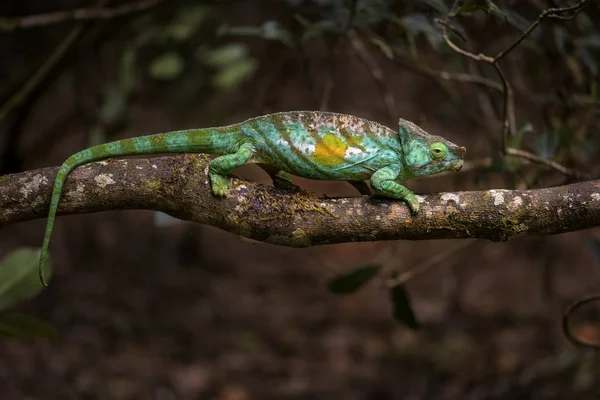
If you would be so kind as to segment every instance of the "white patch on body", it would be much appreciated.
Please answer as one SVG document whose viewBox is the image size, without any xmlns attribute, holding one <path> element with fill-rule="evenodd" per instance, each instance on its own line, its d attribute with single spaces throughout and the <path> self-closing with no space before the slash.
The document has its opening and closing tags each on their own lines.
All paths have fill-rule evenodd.
<svg viewBox="0 0 600 400">
<path fill-rule="evenodd" d="M 287 148 L 290 148 L 290 145 L 288 141 L 282 138 L 280 138 L 279 140 L 278 138 L 277 144 L 282 145 Z"/>
<path fill-rule="evenodd" d="M 346 157 L 347 157 L 360 154 L 362 153 L 362 150 L 358 148 L 353 147 L 349 147 L 346 149 L 345 156 Z"/>
<path fill-rule="evenodd" d="M 297 149 L 301 152 L 305 154 L 312 154 L 315 152 L 316 148 L 317 147 L 313 144 L 305 143 L 301 143 L 297 145 Z"/>
<path fill-rule="evenodd" d="M 597 201 L 600 200 L 600 194 L 596 192 L 594 193 L 592 193 L 591 196 L 592 199 Z"/>
</svg>

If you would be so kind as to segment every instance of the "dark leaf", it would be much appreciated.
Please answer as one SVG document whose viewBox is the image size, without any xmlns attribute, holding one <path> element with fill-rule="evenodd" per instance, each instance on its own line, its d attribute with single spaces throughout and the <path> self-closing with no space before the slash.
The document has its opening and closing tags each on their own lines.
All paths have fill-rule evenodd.
<svg viewBox="0 0 600 400">
<path fill-rule="evenodd" d="M 328 281 L 328 287 L 330 291 L 336 294 L 346 294 L 353 293 L 375 276 L 381 267 L 379 264 L 374 264 L 358 268 L 348 273 L 337 276 Z"/>
<path fill-rule="evenodd" d="M 35 249 L 23 247 L 8 254 L 0 263 L 0 310 L 3 310 L 21 302 L 35 297 L 44 287 L 39 280 L 38 270 L 38 266 L 40 251 L 39 247 Z M 46 277 L 49 278 L 52 272 L 50 256 L 46 264 Z"/>
<path fill-rule="evenodd" d="M 39 337 L 51 339 L 56 339 L 58 336 L 58 331 L 50 325 L 34 317 L 19 313 L 0 314 L 0 337 L 11 338 L 29 339 Z"/>
<path fill-rule="evenodd" d="M 487 13 L 491 12 L 495 12 L 504 15 L 501 10 L 495 3 L 490 0 L 465 0 L 456 2 L 456 7 L 450 12 L 449 16 L 455 16 L 460 13 L 472 13 L 478 11 L 483 11 Z"/>
<path fill-rule="evenodd" d="M 559 135 L 555 130 L 550 132 L 544 133 L 533 136 L 532 141 L 532 147 L 537 154 L 541 157 L 545 158 L 550 159 L 555 155 L 558 148 L 559 142 Z"/>
<path fill-rule="evenodd" d="M 421 328 L 414 314 L 410 299 L 404 285 L 398 285 L 390 288 L 390 294 L 393 305 L 395 319 L 403 323 L 408 327 L 414 330 L 419 330 Z"/>
</svg>

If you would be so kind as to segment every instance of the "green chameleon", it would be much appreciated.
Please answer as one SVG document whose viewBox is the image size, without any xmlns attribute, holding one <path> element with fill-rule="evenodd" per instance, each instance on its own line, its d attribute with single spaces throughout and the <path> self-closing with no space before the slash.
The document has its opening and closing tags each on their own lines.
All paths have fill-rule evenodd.
<svg viewBox="0 0 600 400">
<path fill-rule="evenodd" d="M 44 269 L 52 230 L 64 182 L 73 169 L 85 163 L 121 156 L 166 153 L 204 153 L 220 155 L 209 163 L 209 174 L 213 195 L 226 197 L 229 187 L 228 173 L 247 163 L 258 163 L 271 177 L 275 186 L 281 188 L 295 188 L 291 181 L 291 174 L 309 179 L 349 181 L 361 194 L 371 194 L 365 181 L 369 180 L 375 194 L 405 201 L 414 214 L 419 211 L 419 201 L 413 192 L 397 181 L 461 169 L 466 150 L 441 137 L 429 134 L 410 121 L 399 119 L 399 132 L 360 117 L 332 112 L 308 111 L 293 111 L 276 113 L 253 118 L 240 123 L 219 127 L 184 130 L 125 139 L 95 146 L 73 154 L 60 167 L 55 180 L 39 265 L 40 280 L 45 286 Z"/>
</svg>

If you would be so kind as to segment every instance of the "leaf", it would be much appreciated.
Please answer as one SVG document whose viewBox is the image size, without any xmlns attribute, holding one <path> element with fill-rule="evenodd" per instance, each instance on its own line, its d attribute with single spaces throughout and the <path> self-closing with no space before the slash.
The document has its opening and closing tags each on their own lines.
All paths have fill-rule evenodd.
<svg viewBox="0 0 600 400">
<path fill-rule="evenodd" d="M 507 22 L 522 32 L 526 31 L 531 25 L 531 22 L 524 17 L 520 14 L 513 10 L 508 8 L 503 8 L 502 11 L 507 18 Z"/>
<path fill-rule="evenodd" d="M 205 63 L 215 67 L 221 67 L 238 61 L 247 58 L 248 54 L 248 49 L 246 45 L 242 43 L 230 43 L 209 51 L 204 51 L 200 52 L 200 56 Z"/>
<path fill-rule="evenodd" d="M 135 61 L 136 61 L 136 52 L 132 49 L 127 49 L 123 54 L 120 61 L 119 72 L 120 87 L 125 93 L 130 94 L 134 89 L 137 82 L 137 73 Z"/>
<path fill-rule="evenodd" d="M 404 285 L 396 285 L 390 289 L 390 295 L 393 305 L 393 310 L 394 318 L 414 330 L 422 329 L 415 316 L 412 307 L 411 302 Z"/>
<path fill-rule="evenodd" d="M 223 68 L 214 75 L 212 79 L 212 84 L 219 87 L 226 88 L 231 88 L 236 86 L 249 77 L 256 70 L 258 66 L 256 61 L 249 59 L 243 59 L 230 64 Z"/>
<path fill-rule="evenodd" d="M 443 41 L 440 31 L 434 27 L 424 14 L 409 14 L 396 20 L 396 22 L 405 28 L 407 32 L 414 36 L 421 34 L 425 36 L 432 47 L 435 48 Z"/>
<path fill-rule="evenodd" d="M 592 252 L 595 258 L 598 265 L 600 265 L 600 241 L 593 237 L 588 237 L 586 241 Z"/>
<path fill-rule="evenodd" d="M 590 35 L 580 38 L 579 38 L 574 41 L 576 45 L 577 45 L 593 49 L 598 50 L 600 49 L 600 34 L 590 34 Z"/>
<path fill-rule="evenodd" d="M 178 14 L 174 21 L 167 27 L 168 34 L 176 40 L 183 41 L 191 37 L 194 33 L 210 15 L 210 10 L 208 7 L 195 5 L 195 6 L 184 7 Z"/>
<path fill-rule="evenodd" d="M 355 292 L 377 274 L 381 267 L 381 264 L 373 264 L 357 268 L 352 271 L 335 277 L 329 280 L 327 284 L 330 291 L 336 294 L 349 294 Z"/>
<path fill-rule="evenodd" d="M 9 313 L 5 314 L 0 314 L 0 337 L 10 338 L 29 339 L 39 337 L 51 339 L 56 339 L 60 333 L 52 326 L 34 317 L 19 313 Z"/>
<path fill-rule="evenodd" d="M 100 110 L 100 118 L 106 125 L 111 125 L 119 121 L 124 116 L 126 108 L 128 96 L 119 86 L 108 87 L 106 92 L 104 102 Z"/>
<path fill-rule="evenodd" d="M 385 56 L 391 60 L 395 59 L 394 53 L 390 45 L 383 40 L 377 37 L 373 36 L 369 36 L 368 39 L 369 41 L 379 47 L 382 52 L 383 52 Z"/>
<path fill-rule="evenodd" d="M 295 47 L 295 43 L 294 36 L 277 21 L 270 20 L 265 22 L 260 26 L 248 26 L 230 27 L 227 25 L 220 26 L 217 32 L 220 35 L 254 36 L 262 37 L 263 39 L 272 40 L 276 40 L 289 47 Z"/>
<path fill-rule="evenodd" d="M 478 11 L 483 11 L 487 13 L 494 12 L 504 15 L 502 11 L 495 3 L 490 0 L 466 0 L 462 1 L 458 1 L 455 8 L 451 11 L 449 15 L 453 17 L 460 13 L 472 13 Z"/>
<path fill-rule="evenodd" d="M 35 297 L 44 287 L 39 279 L 38 265 L 39 265 L 40 248 L 33 248 L 21 247 L 8 254 L 0 263 L 0 311 L 13 306 L 18 303 Z M 52 273 L 51 260 L 49 256 L 46 263 L 46 276 L 48 280 Z"/>
<path fill-rule="evenodd" d="M 305 42 L 322 36 L 326 33 L 339 33 L 341 30 L 340 25 L 330 20 L 323 20 L 312 24 L 306 28 L 301 38 L 301 42 Z"/>
<path fill-rule="evenodd" d="M 536 154 L 547 159 L 551 159 L 555 154 L 558 148 L 559 144 L 559 135 L 555 130 L 550 132 L 544 133 L 533 136 L 532 141 L 532 147 Z"/>
<path fill-rule="evenodd" d="M 182 56 L 176 52 L 168 52 L 159 56 L 152 61 L 149 66 L 149 72 L 152 78 L 157 80 L 168 81 L 175 79 L 181 74 L 184 68 L 185 62 Z"/>
</svg>

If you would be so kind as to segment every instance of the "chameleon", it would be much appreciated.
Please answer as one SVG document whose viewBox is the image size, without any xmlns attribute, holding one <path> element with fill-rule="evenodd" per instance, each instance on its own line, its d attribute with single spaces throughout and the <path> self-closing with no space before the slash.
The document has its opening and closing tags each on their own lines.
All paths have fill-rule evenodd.
<svg viewBox="0 0 600 400">
<path fill-rule="evenodd" d="M 415 193 L 398 182 L 406 180 L 461 169 L 466 149 L 453 143 L 442 137 L 430 134 L 412 122 L 399 118 L 398 131 L 358 116 L 326 111 L 287 111 L 263 115 L 226 126 L 175 131 L 123 139 L 87 148 L 68 157 L 60 167 L 55 177 L 39 264 L 39 277 L 43 285 L 47 286 L 44 275 L 44 267 L 48 254 L 50 239 L 64 183 L 69 174 L 82 164 L 123 156 L 169 153 L 202 153 L 218 155 L 210 161 L 208 171 L 212 193 L 218 197 L 226 197 L 229 190 L 229 173 L 247 163 L 259 164 L 271 178 L 275 187 L 288 189 L 299 188 L 291 182 L 291 175 L 318 180 L 348 181 L 363 195 L 373 194 L 404 201 L 414 215 L 419 212 L 419 202 Z M 371 189 L 365 184 L 368 179 Z"/>
</svg>

